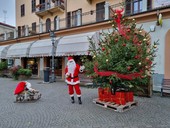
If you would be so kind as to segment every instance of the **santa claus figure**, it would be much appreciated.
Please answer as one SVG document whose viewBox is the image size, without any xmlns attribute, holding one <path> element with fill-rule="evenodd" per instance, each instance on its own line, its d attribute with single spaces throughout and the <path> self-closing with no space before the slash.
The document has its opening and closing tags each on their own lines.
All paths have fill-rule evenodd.
<svg viewBox="0 0 170 128">
<path fill-rule="evenodd" d="M 85 67 L 83 66 L 79 66 L 81 65 L 76 64 L 73 58 L 74 57 L 68 57 L 68 60 L 67 65 L 65 69 L 65 75 L 66 79 L 65 81 L 68 85 L 69 94 L 71 98 L 71 102 L 74 103 L 75 103 L 74 96 L 74 89 L 77 95 L 79 104 L 82 104 L 81 97 L 81 91 L 79 85 L 80 82 L 78 74 L 81 72 L 83 72 Z"/>
</svg>

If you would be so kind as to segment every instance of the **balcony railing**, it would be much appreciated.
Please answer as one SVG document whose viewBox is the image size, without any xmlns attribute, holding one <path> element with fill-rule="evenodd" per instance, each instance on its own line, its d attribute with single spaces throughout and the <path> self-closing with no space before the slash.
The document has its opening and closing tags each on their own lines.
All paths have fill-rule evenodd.
<svg viewBox="0 0 170 128">
<path fill-rule="evenodd" d="M 23 37 L 35 35 L 49 32 L 49 30 L 53 30 L 55 31 L 67 29 L 93 24 L 107 21 L 111 19 L 112 19 L 112 13 L 111 9 L 115 9 L 120 8 L 122 7 L 122 3 L 109 6 L 110 5 L 106 2 L 105 8 L 100 10 L 92 10 L 88 12 L 82 13 L 79 11 L 77 11 L 76 15 L 71 17 L 68 17 L 61 19 L 58 17 L 49 23 L 40 23 L 33 28 L 30 26 L 25 25 L 24 30 L 20 29 L 9 33 L 0 33 L 0 41 L 9 40 L 11 39 Z M 151 11 L 157 10 L 158 8 L 154 8 L 148 7 L 147 10 L 140 10 L 136 12 L 130 11 L 129 13 L 127 8 L 124 15 L 127 16 L 131 15 L 130 16 L 139 14 Z M 166 8 L 169 6 L 166 6 L 159 8 L 160 9 L 158 10 Z M 127 6 L 125 5 L 124 5 L 125 7 Z"/>
<path fill-rule="evenodd" d="M 64 2 L 61 0 L 54 0 L 54 2 L 47 2 L 40 4 L 36 6 L 36 10 L 35 14 L 40 17 L 42 17 L 49 13 L 52 14 L 56 12 L 64 12 L 65 8 Z"/>
</svg>

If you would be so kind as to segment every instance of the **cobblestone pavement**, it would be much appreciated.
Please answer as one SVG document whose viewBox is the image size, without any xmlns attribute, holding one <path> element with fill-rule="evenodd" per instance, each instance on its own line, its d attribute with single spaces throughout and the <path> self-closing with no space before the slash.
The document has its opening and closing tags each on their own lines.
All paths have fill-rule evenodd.
<svg viewBox="0 0 170 128">
<path fill-rule="evenodd" d="M 87 88 L 81 87 L 82 91 L 82 99 L 83 105 L 78 105 L 76 97 L 76 103 L 71 105 L 69 96 L 67 93 L 67 85 L 63 82 L 58 82 L 47 84 L 43 84 L 41 80 L 28 80 L 36 90 L 37 88 L 42 94 L 41 99 L 33 103 L 14 103 L 15 97 L 13 94 L 15 88 L 18 82 L 8 78 L 0 78 L 0 128 L 170 128 L 170 97 L 160 97 L 160 94 L 156 94 L 151 98 L 147 98 L 135 97 L 135 100 L 138 101 L 138 105 L 131 109 L 125 112 L 121 113 L 116 112 L 110 109 L 100 107 L 93 103 L 92 100 L 97 97 L 97 89 L 91 88 Z"/>
</svg>

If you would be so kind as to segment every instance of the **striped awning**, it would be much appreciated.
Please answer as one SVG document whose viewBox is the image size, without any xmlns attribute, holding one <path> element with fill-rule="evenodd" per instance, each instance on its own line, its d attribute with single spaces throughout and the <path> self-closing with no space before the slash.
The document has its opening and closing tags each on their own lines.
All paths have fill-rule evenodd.
<svg viewBox="0 0 170 128">
<path fill-rule="evenodd" d="M 8 49 L 6 57 L 9 58 L 15 58 L 28 57 L 29 55 L 30 48 L 33 42 L 33 41 L 30 42 L 18 43 L 11 45 L 12 46 Z"/>
<path fill-rule="evenodd" d="M 3 45 L 5 46 L 0 46 L 0 59 L 6 59 L 6 55 L 8 50 L 10 46 L 11 45 Z"/>
<path fill-rule="evenodd" d="M 39 57 L 48 56 L 52 56 L 52 43 L 51 39 L 44 39 L 42 40 L 38 40 L 32 44 L 31 49 L 30 47 L 29 57 Z M 56 52 L 57 42 L 59 38 L 56 38 L 54 44 L 54 52 Z"/>
<path fill-rule="evenodd" d="M 56 56 L 62 56 L 79 55 L 88 55 L 89 46 L 90 42 L 89 44 L 89 38 L 90 38 L 96 42 L 98 42 L 99 38 L 99 33 L 97 32 L 88 32 L 90 33 L 86 33 L 78 34 L 74 35 L 66 36 L 60 39 L 57 46 Z"/>
</svg>

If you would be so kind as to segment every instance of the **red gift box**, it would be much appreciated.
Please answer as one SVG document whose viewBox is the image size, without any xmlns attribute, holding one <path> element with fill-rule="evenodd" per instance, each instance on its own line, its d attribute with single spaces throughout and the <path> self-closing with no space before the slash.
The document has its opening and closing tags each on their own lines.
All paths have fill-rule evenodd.
<svg viewBox="0 0 170 128">
<path fill-rule="evenodd" d="M 116 98 L 116 104 L 123 105 L 127 104 L 126 103 L 126 102 L 125 98 Z"/>
<path fill-rule="evenodd" d="M 112 95 L 114 94 L 110 95 L 110 102 L 116 102 L 116 95 Z"/>
<path fill-rule="evenodd" d="M 133 102 L 134 100 L 134 93 L 132 92 L 126 92 L 126 101 L 129 102 Z"/>
<path fill-rule="evenodd" d="M 116 92 L 116 104 L 123 105 L 127 104 L 126 103 L 126 95 L 125 94 L 127 93 L 123 92 Z"/>
<path fill-rule="evenodd" d="M 125 99 L 125 92 L 116 92 L 116 98 L 121 98 Z"/>
<path fill-rule="evenodd" d="M 104 94 L 109 95 L 111 95 L 111 89 L 109 87 L 105 87 L 107 88 L 104 88 Z"/>
<path fill-rule="evenodd" d="M 103 101 L 104 96 L 104 92 L 103 88 L 98 88 L 98 94 L 99 100 Z"/>
<path fill-rule="evenodd" d="M 104 94 L 104 96 L 103 101 L 107 102 L 110 101 L 110 96 Z"/>
</svg>

